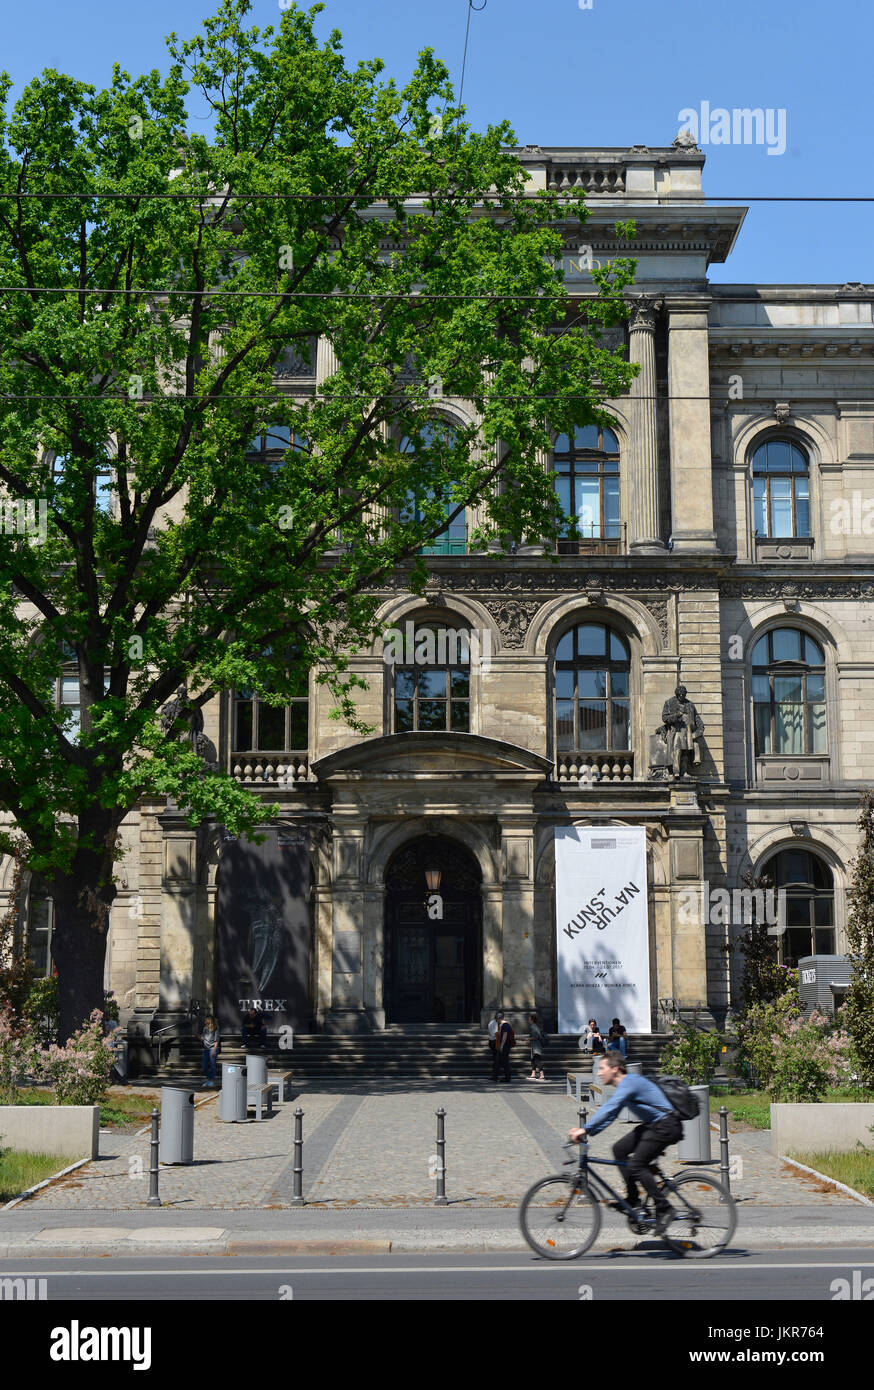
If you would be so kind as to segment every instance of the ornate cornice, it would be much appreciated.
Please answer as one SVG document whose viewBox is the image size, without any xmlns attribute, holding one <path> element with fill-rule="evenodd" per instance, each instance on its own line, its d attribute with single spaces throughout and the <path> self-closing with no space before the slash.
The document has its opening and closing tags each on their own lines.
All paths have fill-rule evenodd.
<svg viewBox="0 0 874 1390">
<path fill-rule="evenodd" d="M 440 571 L 439 588 L 448 603 L 454 593 L 484 605 L 511 639 L 507 645 L 517 645 L 517 632 L 523 621 L 526 627 L 539 606 L 558 595 L 576 596 L 582 607 L 594 593 L 609 605 L 611 595 L 633 597 L 652 611 L 664 636 L 668 629 L 668 594 L 707 591 L 730 597 L 796 598 L 812 600 L 834 598 L 874 599 L 874 563 L 870 578 L 864 575 L 815 577 L 761 576 L 720 575 L 709 571 L 645 571 L 638 573 L 621 570 L 586 571 L 585 580 L 578 572 L 524 570 Z M 385 577 L 376 593 L 387 598 L 399 592 L 408 592 L 408 575 L 400 572 Z"/>
</svg>

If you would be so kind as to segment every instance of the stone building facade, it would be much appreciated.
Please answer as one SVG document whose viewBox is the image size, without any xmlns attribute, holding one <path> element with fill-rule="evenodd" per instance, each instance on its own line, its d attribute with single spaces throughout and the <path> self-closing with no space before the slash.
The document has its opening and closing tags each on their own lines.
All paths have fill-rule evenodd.
<svg viewBox="0 0 874 1390">
<path fill-rule="evenodd" d="M 783 959 L 844 951 L 845 901 L 860 789 L 874 781 L 874 326 L 870 285 L 713 285 L 707 268 L 728 259 L 747 209 L 707 205 L 702 187 L 703 154 L 680 143 L 666 149 L 519 149 L 532 187 L 585 189 L 592 212 L 583 234 L 595 259 L 617 253 L 616 220 L 634 218 L 638 270 L 625 337 L 640 371 L 629 396 L 610 403 L 616 428 L 561 438 L 543 467 L 555 471 L 584 537 L 551 554 L 520 545 L 510 557 L 468 552 L 463 527 L 431 546 L 426 598 L 412 597 L 399 571 L 383 586 L 380 619 L 385 630 L 470 633 L 470 659 L 449 652 L 425 677 L 407 657 L 388 665 L 381 641 L 350 665 L 368 681 L 358 706 L 377 733 L 363 739 L 329 718 L 330 696 L 314 680 L 279 732 L 258 744 L 256 707 L 230 693 L 205 710 L 205 730 L 226 770 L 282 809 L 277 848 L 308 859 L 304 956 L 307 1003 L 292 1022 L 301 1030 L 376 1031 L 392 1023 L 477 1024 L 500 1005 L 517 1014 L 536 1006 L 553 1024 L 556 992 L 553 834 L 557 825 L 618 824 L 646 827 L 653 1028 L 677 1009 L 702 1008 L 719 1022 L 738 994 L 740 920 L 717 906 L 750 875 L 765 875 L 787 895 Z M 222 989 L 221 879 L 229 839 L 218 825 L 191 828 L 176 808 L 145 802 L 128 819 L 106 974 L 135 1030 L 148 1031 L 183 1018 L 192 999 L 215 1007 Z M 673 778 L 653 736 L 680 680 L 704 723 L 691 776 Z M 291 393 L 313 392 L 332 369 L 330 348 L 320 343 L 313 371 L 290 359 L 282 377 Z M 587 255 L 569 228 L 564 271 L 571 295 L 591 293 Z M 427 917 L 425 873 L 441 874 L 442 920 Z M 468 421 L 466 401 L 435 401 L 437 419 Z M 31 931 L 47 941 L 47 906 L 31 893 Z M 265 960 L 276 937 L 264 907 L 260 952 Z"/>
</svg>

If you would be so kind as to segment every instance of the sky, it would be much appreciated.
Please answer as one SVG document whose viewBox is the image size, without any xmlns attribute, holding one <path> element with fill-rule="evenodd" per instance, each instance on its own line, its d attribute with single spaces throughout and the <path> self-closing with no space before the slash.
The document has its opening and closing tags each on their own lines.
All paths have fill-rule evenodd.
<svg viewBox="0 0 874 1390">
<path fill-rule="evenodd" d="M 471 14 L 463 97 L 471 124 L 478 128 L 507 119 L 520 144 L 600 146 L 669 146 L 690 110 L 759 108 L 772 113 L 772 145 L 708 143 L 703 178 L 705 192 L 741 203 L 756 197 L 874 197 L 871 148 L 871 46 L 874 12 L 863 0 L 695 0 L 668 5 L 651 0 L 487 0 L 484 11 Z M 216 0 L 150 0 L 147 5 L 113 0 L 39 0 L 7 11 L 0 42 L 0 66 L 12 74 L 15 94 L 43 68 L 54 67 L 97 85 L 108 84 L 114 60 L 133 74 L 170 65 L 163 37 L 171 31 L 187 38 L 217 6 Z M 730 261 L 711 268 L 712 281 L 738 283 L 838 283 L 873 280 L 874 203 L 753 202 Z M 348 62 L 379 56 L 395 79 L 405 81 L 421 48 L 430 47 L 447 63 L 458 88 L 469 0 L 328 0 L 316 32 L 340 29 Z M 265 27 L 280 20 L 279 0 L 254 0 L 249 22 Z M 191 93 L 189 111 L 198 117 L 198 93 Z"/>
</svg>

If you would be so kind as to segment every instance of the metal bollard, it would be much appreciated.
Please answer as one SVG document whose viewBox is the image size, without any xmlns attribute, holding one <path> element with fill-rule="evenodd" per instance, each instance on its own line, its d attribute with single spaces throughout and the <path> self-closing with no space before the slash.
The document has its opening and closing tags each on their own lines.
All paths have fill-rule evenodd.
<svg viewBox="0 0 874 1390">
<path fill-rule="evenodd" d="M 437 1142 L 438 1162 L 436 1176 L 436 1188 L 435 1205 L 447 1205 L 448 1201 L 445 1191 L 445 1110 L 442 1106 L 436 1111 L 437 1123 Z"/>
<path fill-rule="evenodd" d="M 147 1205 L 152 1206 L 162 1206 L 159 1194 L 159 1111 L 156 1106 L 151 1113 L 150 1162 L 150 1187 Z"/>
<path fill-rule="evenodd" d="M 302 1193 L 303 1155 L 303 1145 L 302 1122 L 304 1113 L 299 1106 L 294 1113 L 295 1124 L 294 1137 L 293 1193 L 291 1200 L 291 1205 L 304 1205 L 304 1199 Z"/>
<path fill-rule="evenodd" d="M 730 1171 L 728 1130 L 727 1126 L 728 1112 L 727 1108 L 724 1104 L 720 1109 L 719 1114 L 720 1173 L 721 1179 L 726 1189 L 730 1195 Z M 726 1201 L 722 1197 L 721 1202 Z"/>
<path fill-rule="evenodd" d="M 580 1106 L 578 1110 L 579 1128 L 586 1128 L 587 1118 L 587 1106 Z"/>
</svg>

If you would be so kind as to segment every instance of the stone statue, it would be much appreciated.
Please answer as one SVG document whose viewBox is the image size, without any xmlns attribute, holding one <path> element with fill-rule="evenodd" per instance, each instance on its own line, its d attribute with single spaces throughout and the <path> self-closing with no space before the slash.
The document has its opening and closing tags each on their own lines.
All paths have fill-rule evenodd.
<svg viewBox="0 0 874 1390">
<path fill-rule="evenodd" d="M 179 736 L 190 742 L 194 751 L 205 765 L 206 771 L 218 771 L 218 761 L 214 746 L 204 733 L 204 717 L 201 709 L 190 704 L 187 686 L 183 684 L 178 687 L 175 695 L 161 711 L 161 728 L 166 737 L 172 737 L 176 726 L 182 718 L 187 718 L 188 730 Z"/>
<path fill-rule="evenodd" d="M 674 695 L 664 705 L 662 717 L 663 722 L 656 734 L 666 744 L 667 760 L 675 778 L 691 776 L 689 769 L 700 760 L 697 743 L 704 731 L 704 725 L 693 703 L 686 698 L 687 693 L 685 685 L 678 684 Z"/>
</svg>

